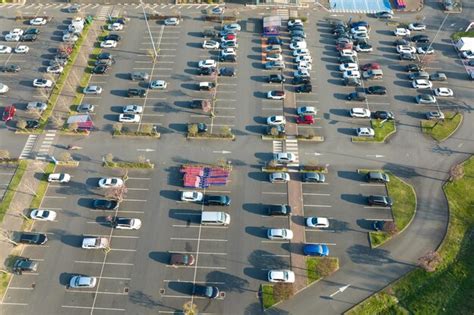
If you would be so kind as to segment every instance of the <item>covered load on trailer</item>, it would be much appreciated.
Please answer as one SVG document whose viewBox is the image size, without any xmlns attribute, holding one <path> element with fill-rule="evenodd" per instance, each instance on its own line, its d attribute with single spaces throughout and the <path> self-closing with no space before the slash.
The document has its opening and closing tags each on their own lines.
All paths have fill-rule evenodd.
<svg viewBox="0 0 474 315">
<path fill-rule="evenodd" d="M 281 26 L 281 17 L 279 16 L 268 16 L 263 18 L 263 28 L 264 36 L 275 36 L 279 35 L 279 31 Z"/>
<path fill-rule="evenodd" d="M 456 43 L 456 48 L 460 51 L 474 51 L 474 37 L 461 37 Z"/>
</svg>

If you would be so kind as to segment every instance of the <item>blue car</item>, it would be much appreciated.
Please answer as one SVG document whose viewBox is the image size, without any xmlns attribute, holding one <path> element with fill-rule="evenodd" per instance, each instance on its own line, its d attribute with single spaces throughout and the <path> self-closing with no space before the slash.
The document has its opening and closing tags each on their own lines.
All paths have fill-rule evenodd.
<svg viewBox="0 0 474 315">
<path fill-rule="evenodd" d="M 368 30 L 369 26 L 369 23 L 365 21 L 359 21 L 351 23 L 351 28 L 355 28 L 361 26 L 363 26 L 367 28 Z"/>
<path fill-rule="evenodd" d="M 329 249 L 327 245 L 323 244 L 306 244 L 303 249 L 304 255 L 311 256 L 328 256 L 329 254 Z"/>
</svg>

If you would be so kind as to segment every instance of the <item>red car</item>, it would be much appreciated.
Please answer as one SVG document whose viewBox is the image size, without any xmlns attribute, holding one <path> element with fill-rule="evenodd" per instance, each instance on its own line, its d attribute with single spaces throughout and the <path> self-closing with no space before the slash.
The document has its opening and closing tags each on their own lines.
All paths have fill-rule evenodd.
<svg viewBox="0 0 474 315">
<path fill-rule="evenodd" d="M 6 122 L 12 120 L 16 112 L 16 108 L 12 105 L 5 107 L 2 117 L 2 120 Z"/>
<path fill-rule="evenodd" d="M 341 43 L 336 45 L 336 50 L 340 51 L 343 50 L 347 49 L 348 50 L 352 50 L 353 48 L 353 44 L 351 43 Z"/>
<path fill-rule="evenodd" d="M 296 123 L 299 124 L 306 124 L 310 125 L 315 123 L 314 118 L 312 115 L 303 115 L 298 117 L 297 116 Z"/>
<path fill-rule="evenodd" d="M 381 69 L 381 65 L 377 63 L 370 63 L 363 65 L 361 68 L 362 71 L 373 70 Z"/>
<path fill-rule="evenodd" d="M 236 35 L 234 34 L 229 34 L 225 36 L 223 36 L 223 39 L 227 41 L 228 40 L 234 40 L 236 39 Z"/>
</svg>

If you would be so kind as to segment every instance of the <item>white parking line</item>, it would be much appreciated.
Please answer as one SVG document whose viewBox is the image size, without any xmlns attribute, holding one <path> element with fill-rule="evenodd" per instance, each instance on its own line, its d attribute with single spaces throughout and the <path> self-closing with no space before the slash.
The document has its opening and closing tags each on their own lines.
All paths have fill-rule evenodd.
<svg viewBox="0 0 474 315">
<path fill-rule="evenodd" d="M 151 178 L 134 177 L 128 177 L 128 180 L 151 180 Z"/>
<path fill-rule="evenodd" d="M 125 249 L 111 248 L 111 251 L 117 251 L 132 252 L 136 252 L 136 249 Z"/>
<path fill-rule="evenodd" d="M 281 255 L 277 254 L 263 254 L 260 256 L 265 257 L 290 257 L 290 255 L 288 254 L 279 254 Z"/>
<path fill-rule="evenodd" d="M 228 226 L 202 226 L 199 224 L 189 225 L 181 224 L 183 225 L 175 224 L 177 225 L 172 225 L 173 227 L 186 228 L 197 228 L 201 227 L 205 229 L 228 229 Z"/>
<path fill-rule="evenodd" d="M 364 206 L 364 208 L 369 209 L 386 209 L 390 210 L 391 209 L 390 207 L 376 206 Z"/>
<path fill-rule="evenodd" d="M 25 303 L 21 303 L 9 302 L 2 302 L 0 305 L 8 305 L 23 306 L 27 306 L 30 304 Z"/>
<path fill-rule="evenodd" d="M 7 289 L 12 290 L 32 290 L 35 288 L 29 287 L 10 287 Z"/>
<path fill-rule="evenodd" d="M 184 266 L 170 265 L 166 265 L 166 267 L 171 268 L 177 268 L 194 269 L 194 268 L 201 269 L 208 269 L 225 270 L 226 268 L 227 267 L 223 267 L 207 266 Z"/>
<path fill-rule="evenodd" d="M 66 197 L 64 196 L 44 196 L 44 198 L 53 199 L 66 199 Z"/>
<path fill-rule="evenodd" d="M 330 194 L 322 193 L 303 193 L 303 195 L 318 196 L 330 196 Z"/>
<path fill-rule="evenodd" d="M 362 186 L 379 186 L 383 187 L 386 185 L 382 184 L 359 184 Z"/>
<path fill-rule="evenodd" d="M 282 241 L 284 240 L 279 241 L 275 240 L 263 240 L 260 242 L 265 243 L 273 243 L 277 244 L 288 243 L 289 241 L 290 240 Z"/>
<path fill-rule="evenodd" d="M 74 263 L 89 264 L 102 264 L 102 261 L 74 261 Z M 107 262 L 104 264 L 109 265 L 127 266 L 132 266 L 135 264 L 127 263 L 117 263 Z"/>
<path fill-rule="evenodd" d="M 130 278 L 114 277 L 107 277 L 101 276 L 103 277 L 95 277 L 97 278 L 109 280 L 123 280 L 127 281 L 132 279 Z"/>
<path fill-rule="evenodd" d="M 147 200 L 139 199 L 123 199 L 123 201 L 139 202 L 147 202 Z"/>
<path fill-rule="evenodd" d="M 112 295 L 128 295 L 128 293 L 124 292 L 108 292 L 100 291 L 94 292 L 96 291 L 91 291 L 73 290 L 66 290 L 67 293 L 89 293 L 87 294 L 93 293 L 97 294 Z M 95 307 L 94 307 L 95 310 L 99 308 Z"/>
<path fill-rule="evenodd" d="M 207 241 L 214 242 L 212 241 L 219 242 L 226 242 L 229 240 L 219 239 L 210 239 L 188 238 L 169 238 L 172 240 L 182 240 L 196 241 L 198 240 L 203 241 Z"/>
<path fill-rule="evenodd" d="M 262 194 L 278 195 L 287 195 L 287 192 L 262 192 Z"/>
<path fill-rule="evenodd" d="M 304 204 L 304 207 L 315 207 L 328 208 L 333 206 L 330 205 L 313 205 L 309 204 L 311 205 Z"/>
<path fill-rule="evenodd" d="M 128 187 L 126 188 L 130 191 L 147 191 L 150 189 L 148 188 L 132 188 Z"/>
<path fill-rule="evenodd" d="M 200 256 L 201 254 L 214 255 L 227 255 L 227 253 L 208 252 L 199 252 Z M 169 251 L 169 253 L 173 253 L 190 254 L 197 254 L 197 252 L 183 251 Z"/>
<path fill-rule="evenodd" d="M 89 310 L 93 309 L 95 310 L 112 311 L 119 311 L 123 312 L 127 311 L 125 309 L 113 308 L 95 307 L 94 305 L 94 308 L 87 306 L 81 306 L 65 305 L 61 305 L 62 308 L 66 308 L 81 309 L 85 309 Z"/>
</svg>

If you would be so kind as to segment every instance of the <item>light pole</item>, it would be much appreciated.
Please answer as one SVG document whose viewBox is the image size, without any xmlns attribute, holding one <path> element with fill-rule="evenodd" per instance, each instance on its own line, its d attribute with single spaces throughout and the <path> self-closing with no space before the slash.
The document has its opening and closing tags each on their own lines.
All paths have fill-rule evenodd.
<svg viewBox="0 0 474 315">
<path fill-rule="evenodd" d="M 142 9 L 144 17 L 147 27 L 150 38 L 152 44 L 153 52 L 154 52 L 153 63 L 155 63 L 157 55 L 157 53 L 155 45 L 150 28 L 144 6 L 143 1 L 140 0 L 140 2 Z"/>
</svg>

